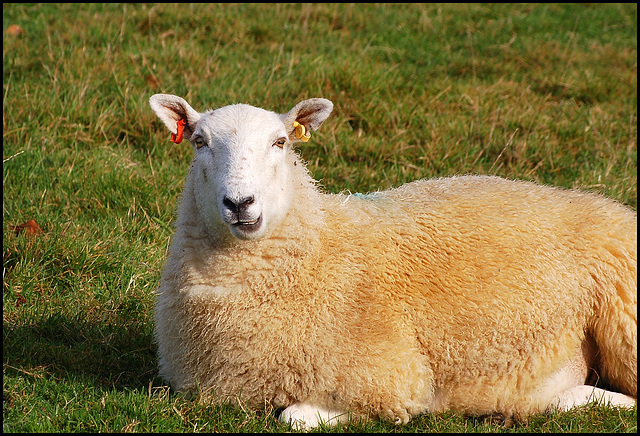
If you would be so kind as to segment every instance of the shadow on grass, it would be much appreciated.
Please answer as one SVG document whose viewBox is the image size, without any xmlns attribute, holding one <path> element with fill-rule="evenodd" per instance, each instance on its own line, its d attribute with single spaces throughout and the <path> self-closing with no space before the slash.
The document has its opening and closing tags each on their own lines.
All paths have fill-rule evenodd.
<svg viewBox="0 0 640 436">
<path fill-rule="evenodd" d="M 29 374 L 42 371 L 57 378 L 78 377 L 93 379 L 96 387 L 110 389 L 115 389 L 148 387 L 149 381 L 157 377 L 157 363 L 151 323 L 130 319 L 124 320 L 121 315 L 99 321 L 93 321 L 61 314 L 54 314 L 29 324 L 16 326 L 3 321 L 3 359 L 5 374 L 12 372 Z"/>
</svg>

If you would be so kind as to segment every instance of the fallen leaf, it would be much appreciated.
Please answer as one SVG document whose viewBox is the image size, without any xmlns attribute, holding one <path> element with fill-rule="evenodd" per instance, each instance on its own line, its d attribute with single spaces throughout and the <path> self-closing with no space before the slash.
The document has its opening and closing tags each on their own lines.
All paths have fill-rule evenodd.
<svg viewBox="0 0 640 436">
<path fill-rule="evenodd" d="M 159 88 L 159 84 L 157 78 L 154 76 L 150 74 L 145 77 L 145 78 L 149 86 L 153 89 L 157 89 Z"/>
<path fill-rule="evenodd" d="M 23 224 L 16 226 L 12 226 L 12 229 L 16 232 L 16 236 L 20 234 L 20 232 L 24 231 L 26 235 L 33 236 L 44 233 L 38 225 L 35 220 L 32 219 Z"/>
<path fill-rule="evenodd" d="M 16 307 L 18 307 L 26 303 L 26 299 L 22 294 L 18 293 L 16 295 Z"/>
<path fill-rule="evenodd" d="M 6 33 L 7 35 L 14 36 L 19 36 L 24 34 L 25 32 L 23 28 L 18 25 L 14 24 L 12 24 L 7 28 Z"/>
</svg>

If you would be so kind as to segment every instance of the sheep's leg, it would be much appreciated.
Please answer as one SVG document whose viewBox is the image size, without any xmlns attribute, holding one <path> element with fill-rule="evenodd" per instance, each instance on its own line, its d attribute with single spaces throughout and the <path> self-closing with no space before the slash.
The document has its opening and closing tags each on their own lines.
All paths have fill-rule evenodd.
<svg viewBox="0 0 640 436">
<path fill-rule="evenodd" d="M 290 423 L 296 430 L 309 430 L 322 424 L 330 425 L 334 425 L 338 422 L 344 422 L 348 420 L 348 416 L 345 412 L 328 409 L 301 402 L 302 403 L 296 403 L 286 408 L 280 415 L 279 420 L 285 423 Z"/>
<path fill-rule="evenodd" d="M 594 402 L 608 405 L 616 407 L 631 408 L 636 405 L 636 400 L 632 397 L 619 393 L 613 392 L 587 385 L 577 385 L 562 392 L 553 399 L 549 407 L 550 410 L 559 410 L 564 411 Z"/>
<path fill-rule="evenodd" d="M 550 377 L 541 387 L 539 391 L 548 393 L 551 400 L 548 404 L 547 410 L 559 410 L 564 411 L 591 403 L 608 404 L 615 407 L 632 407 L 637 403 L 633 397 L 584 384 L 589 375 L 589 366 L 588 362 L 593 360 L 593 356 L 597 351 L 595 343 L 585 340 L 582 345 L 579 353 L 561 369 Z"/>
</svg>

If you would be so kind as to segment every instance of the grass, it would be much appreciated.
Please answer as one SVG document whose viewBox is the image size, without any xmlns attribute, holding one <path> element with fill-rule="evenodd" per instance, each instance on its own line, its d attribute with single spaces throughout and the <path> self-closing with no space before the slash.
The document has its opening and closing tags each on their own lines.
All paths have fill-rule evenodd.
<svg viewBox="0 0 640 436">
<path fill-rule="evenodd" d="M 201 403 L 171 393 L 157 376 L 152 323 L 152 300 L 171 233 L 171 225 L 191 154 L 190 147 L 169 142 L 169 134 L 148 108 L 148 97 L 159 91 L 183 96 L 198 110 L 242 101 L 284 113 L 301 99 L 322 96 L 335 102 L 334 112 L 311 142 L 299 148 L 314 175 L 328 192 L 364 192 L 396 186 L 412 179 L 468 173 L 491 174 L 599 192 L 637 209 L 637 4 L 437 5 L 329 4 L 263 5 L 4 4 L 3 9 L 3 431 L 167 431 L 289 431 L 276 421 L 272 409 L 250 411 L 239 405 Z M 324 431 L 581 432 L 637 432 L 637 412 L 593 407 L 576 412 L 535 416 L 512 427 L 454 414 L 425 415 L 400 428 L 385 422 L 361 423 Z M 31 237 L 12 228 L 34 218 L 44 232 Z"/>
</svg>

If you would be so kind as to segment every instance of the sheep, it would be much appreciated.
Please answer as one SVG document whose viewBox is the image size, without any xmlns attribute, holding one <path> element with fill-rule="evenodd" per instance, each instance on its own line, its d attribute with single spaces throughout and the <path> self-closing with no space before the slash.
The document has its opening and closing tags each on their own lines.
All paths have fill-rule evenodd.
<svg viewBox="0 0 640 436">
<path fill-rule="evenodd" d="M 507 419 L 521 419 L 539 411 L 566 410 L 596 401 L 633 408 L 637 397 L 637 214 L 630 208 L 596 194 L 489 176 L 471 175 L 419 180 L 388 190 L 366 195 L 329 194 L 321 190 L 293 146 L 319 128 L 333 110 L 333 102 L 319 97 L 301 101 L 284 115 L 245 104 L 235 104 L 200 113 L 178 96 L 157 93 L 150 98 L 150 106 L 178 143 L 183 135 L 193 145 L 194 155 L 177 214 L 175 232 L 157 291 L 154 316 L 160 375 L 177 391 L 201 393 L 206 398 L 235 398 L 252 408 L 269 404 L 283 410 L 278 419 L 302 430 L 358 418 L 386 419 L 402 425 L 418 414 L 453 410 L 470 415 L 501 415 Z"/>
</svg>

